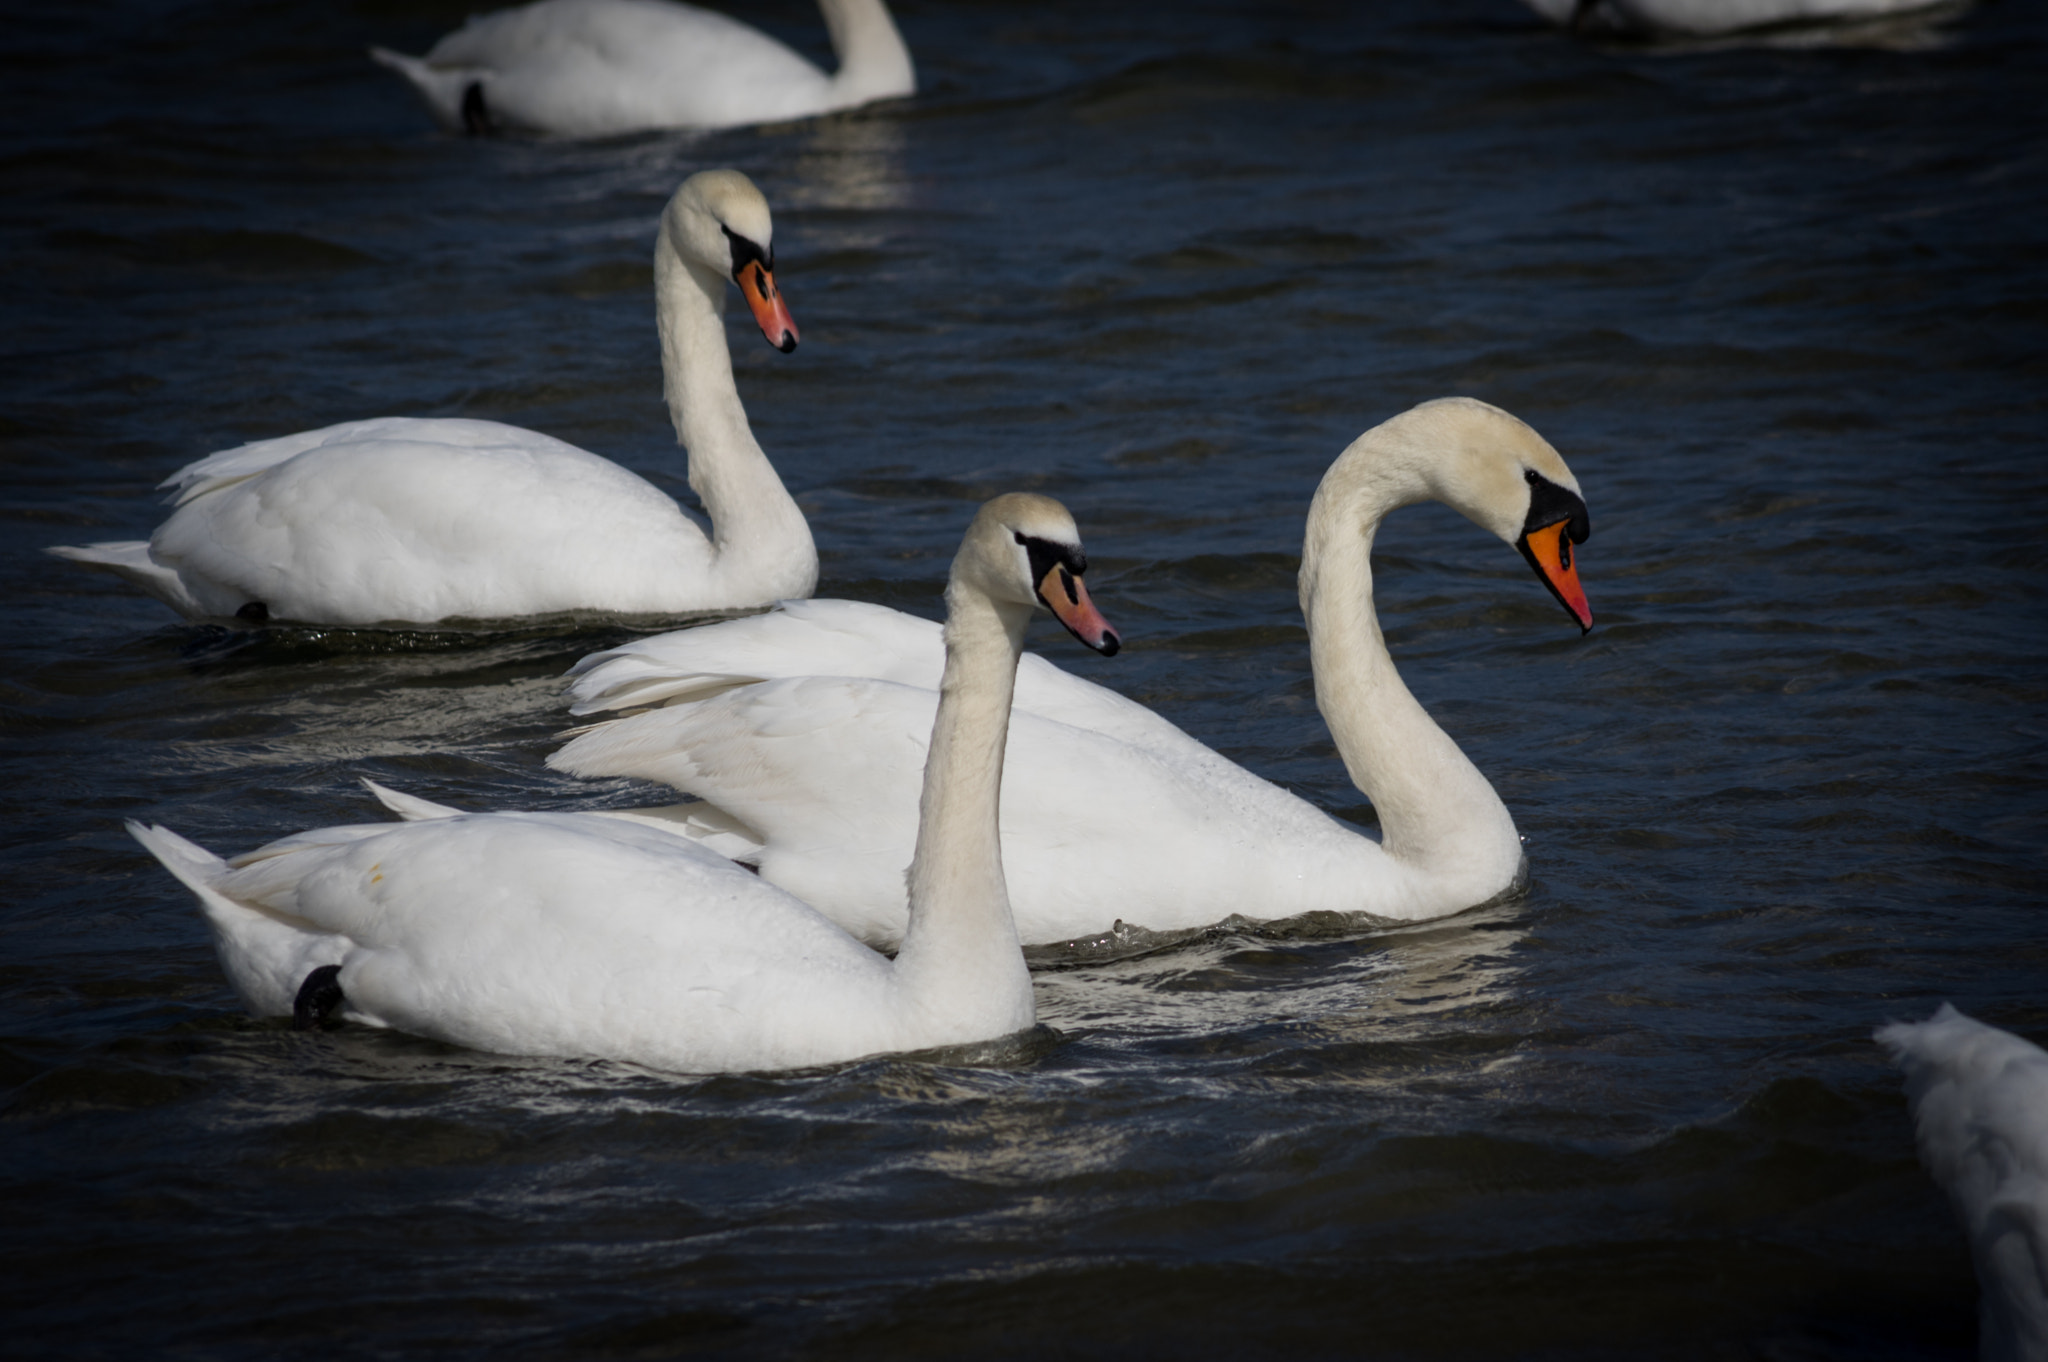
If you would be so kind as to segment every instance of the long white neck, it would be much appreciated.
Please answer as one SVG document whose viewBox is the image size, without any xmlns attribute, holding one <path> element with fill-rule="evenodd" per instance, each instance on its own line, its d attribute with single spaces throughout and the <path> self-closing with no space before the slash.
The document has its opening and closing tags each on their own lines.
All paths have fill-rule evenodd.
<svg viewBox="0 0 2048 1362">
<path fill-rule="evenodd" d="M 925 771 L 915 852 L 908 873 L 909 923 L 895 964 L 906 1002 L 928 1017 L 958 1018 L 975 1037 L 1007 1034 L 1030 1026 L 1034 1019 L 1031 990 L 1008 899 L 999 842 L 1000 790 L 1016 669 L 1030 607 L 1000 604 L 956 579 L 947 590 L 946 661 Z"/>
<path fill-rule="evenodd" d="M 662 350 L 665 393 L 679 440 L 688 451 L 688 481 L 712 521 L 717 573 L 736 591 L 755 584 L 761 601 L 809 595 L 817 580 L 817 553 L 804 517 L 754 438 L 734 381 L 723 318 L 726 282 L 716 271 L 678 256 L 663 233 L 655 252 L 657 320 Z"/>
<path fill-rule="evenodd" d="M 915 93 L 915 77 L 911 56 L 882 0 L 818 0 L 840 66 L 832 79 L 836 104 L 847 107 L 877 99 L 905 96 Z"/>
<path fill-rule="evenodd" d="M 1300 580 L 1301 607 L 1308 621 L 1317 702 L 1353 783 L 1371 799 L 1381 823 L 1383 848 L 1399 863 L 1431 879 L 1473 885 L 1467 905 L 1481 902 L 1511 882 L 1521 863 L 1521 846 L 1511 816 L 1488 782 L 1406 688 L 1385 645 L 1373 606 L 1370 549 L 1380 520 L 1393 509 L 1425 498 L 1429 494 L 1361 440 L 1330 470 L 1316 496 L 1308 521 Z"/>
</svg>

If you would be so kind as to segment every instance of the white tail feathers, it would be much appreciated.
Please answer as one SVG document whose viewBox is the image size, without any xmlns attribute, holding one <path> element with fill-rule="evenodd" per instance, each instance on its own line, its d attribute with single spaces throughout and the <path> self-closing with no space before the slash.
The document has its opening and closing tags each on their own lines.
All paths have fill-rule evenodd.
<svg viewBox="0 0 2048 1362">
<path fill-rule="evenodd" d="M 227 902 L 213 886 L 228 867 L 222 859 L 162 825 L 146 825 L 134 820 L 127 820 L 125 825 L 130 834 L 168 870 L 204 901 L 218 898 L 224 906 Z"/>
<path fill-rule="evenodd" d="M 460 816 L 465 811 L 393 790 L 367 778 L 361 778 L 361 784 L 389 810 L 405 821 L 425 821 Z"/>
<path fill-rule="evenodd" d="M 49 546 L 44 550 L 54 556 L 91 568 L 112 572 L 188 617 L 203 616 L 208 613 L 189 592 L 175 571 L 160 564 L 151 557 L 149 541 L 112 541 L 79 546 Z"/>
<path fill-rule="evenodd" d="M 465 88 L 478 77 L 474 69 L 457 67 L 443 68 L 432 66 L 424 59 L 373 46 L 367 50 L 372 60 L 400 74 L 413 86 L 437 120 L 452 130 L 461 130 L 463 126 L 461 109 Z"/>
</svg>

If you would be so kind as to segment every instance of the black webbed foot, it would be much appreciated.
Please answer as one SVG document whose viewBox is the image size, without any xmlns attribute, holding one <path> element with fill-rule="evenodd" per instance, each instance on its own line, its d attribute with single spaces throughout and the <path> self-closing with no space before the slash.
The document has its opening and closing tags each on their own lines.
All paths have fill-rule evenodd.
<svg viewBox="0 0 2048 1362">
<path fill-rule="evenodd" d="M 306 976 L 294 1000 L 294 1030 L 327 1029 L 340 1024 L 330 1020 L 331 1015 L 346 1001 L 339 981 L 340 965 L 330 965 L 313 970 Z"/>
<path fill-rule="evenodd" d="M 473 82 L 465 89 L 460 108 L 465 134 L 471 136 L 489 136 L 495 131 L 485 99 L 481 82 Z"/>
</svg>

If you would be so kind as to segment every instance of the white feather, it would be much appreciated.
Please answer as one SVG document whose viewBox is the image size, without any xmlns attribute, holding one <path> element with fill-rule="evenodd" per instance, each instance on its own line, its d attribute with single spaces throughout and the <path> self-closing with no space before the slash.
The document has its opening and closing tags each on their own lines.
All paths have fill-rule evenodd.
<svg viewBox="0 0 2048 1362">
<path fill-rule="evenodd" d="M 1904 1071 L 1922 1163 L 1948 1194 L 1965 1228 L 1980 1285 L 1980 1357 L 1986 1362 L 2041 1362 L 2048 1357 L 2048 1053 L 2015 1035 L 1973 1020 L 1944 1003 L 1926 1023 L 1890 1023 L 1874 1036 Z"/>
<path fill-rule="evenodd" d="M 471 18 L 464 27 L 443 37 L 423 60 L 373 47 L 371 57 L 407 78 L 441 124 L 456 131 L 465 128 L 464 100 L 475 98 L 492 128 L 569 137 L 610 136 L 647 129 L 727 127 L 797 119 L 915 93 L 912 60 L 882 0 L 820 0 L 840 65 L 830 76 L 788 46 L 721 13 L 667 0 L 542 0 L 536 3 Z"/>
<path fill-rule="evenodd" d="M 1527 469 L 1577 493 L 1563 460 L 1526 425 L 1485 404 L 1456 400 L 1426 404 L 1365 434 L 1332 466 L 1310 522 L 1303 594 L 1314 640 L 1319 701 L 1354 777 L 1379 807 L 1390 849 L 1222 757 L 1144 707 L 1029 655 L 1020 664 L 1002 807 L 1005 864 L 1020 932 L 1027 944 L 1056 944 L 1130 927 L 1171 934 L 1238 917 L 1267 921 L 1320 911 L 1414 920 L 1461 911 L 1510 891 L 1522 867 L 1520 839 L 1497 795 L 1402 686 L 1373 621 L 1366 548 L 1388 509 L 1437 496 L 1509 540 L 1519 534 L 1531 503 Z M 788 603 L 763 615 L 651 637 L 585 659 L 572 670 L 576 713 L 650 705 L 666 707 L 585 729 L 549 759 L 555 768 L 584 777 L 628 777 L 669 784 L 746 827 L 761 871 L 875 945 L 892 945 L 906 921 L 901 868 L 910 859 L 923 735 L 930 728 L 941 656 L 938 627 L 881 607 L 837 600 Z"/>
<path fill-rule="evenodd" d="M 333 964 L 348 1018 L 477 1048 L 515 1054 L 616 1059 L 687 1072 L 793 1068 L 888 1052 L 993 1040 L 1031 1026 L 1032 994 L 1005 893 L 996 824 L 999 766 L 1015 667 L 1035 585 L 1017 533 L 1078 545 L 1070 516 L 1047 498 L 1011 495 L 988 503 L 965 538 L 948 587 L 947 699 L 935 720 L 912 867 L 911 924 L 895 961 L 881 957 L 804 903 L 649 814 L 509 813 L 467 815 L 371 786 L 407 823 L 312 829 L 224 862 L 165 829 L 129 824 L 134 836 L 199 897 L 225 970 L 251 1012 L 290 1016 L 310 972 Z"/>
<path fill-rule="evenodd" d="M 657 300 L 666 379 L 678 436 L 690 451 L 690 477 L 715 525 L 715 541 L 648 481 L 603 458 L 537 432 L 488 421 L 389 417 L 345 423 L 222 450 L 167 477 L 177 508 L 149 540 L 54 548 L 56 555 L 115 572 L 191 618 L 229 617 L 259 604 L 269 620 L 359 627 L 514 619 L 577 612 L 670 616 L 761 606 L 814 588 L 818 561 L 807 524 L 752 437 L 733 381 L 721 315 L 732 259 L 719 225 L 730 224 L 765 248 L 771 231 L 766 203 L 746 178 L 728 170 L 693 175 L 669 203 L 656 251 Z"/>
</svg>

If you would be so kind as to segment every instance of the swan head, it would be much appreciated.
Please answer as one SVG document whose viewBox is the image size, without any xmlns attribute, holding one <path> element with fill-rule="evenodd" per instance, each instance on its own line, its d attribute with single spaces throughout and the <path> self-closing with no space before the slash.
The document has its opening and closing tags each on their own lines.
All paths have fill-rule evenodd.
<svg viewBox="0 0 2048 1362">
<path fill-rule="evenodd" d="M 1421 404 L 1380 427 L 1417 456 L 1413 466 L 1421 473 L 1427 496 L 1444 502 L 1516 548 L 1586 633 L 1592 628 L 1591 610 L 1578 578 L 1574 547 L 1590 537 L 1590 516 L 1575 477 L 1553 447 L 1530 426 L 1501 409 L 1470 398 L 1442 398 Z"/>
<path fill-rule="evenodd" d="M 1027 610 L 1041 603 L 1083 644 L 1107 656 L 1120 650 L 1120 636 L 1093 605 L 1082 579 L 1088 564 L 1074 520 L 1064 506 L 1054 499 L 1030 493 L 1007 493 L 988 502 L 980 509 L 952 565 L 951 584 L 969 586 L 997 602 Z"/>
<path fill-rule="evenodd" d="M 703 171 L 690 177 L 673 195 L 662 217 L 661 234 L 664 245 L 685 262 L 699 264 L 734 279 L 768 342 L 785 353 L 796 349 L 798 330 L 773 279 L 772 221 L 767 201 L 748 177 L 732 169 Z"/>
</svg>

